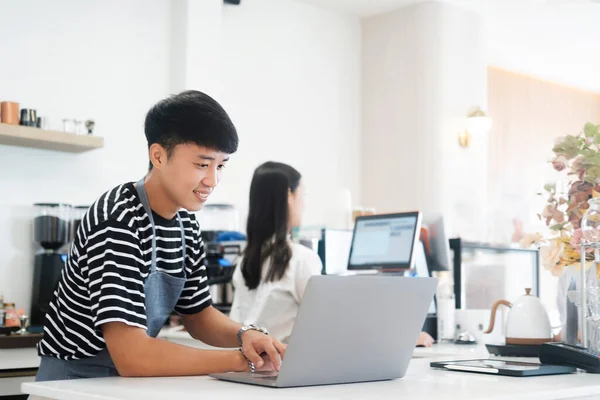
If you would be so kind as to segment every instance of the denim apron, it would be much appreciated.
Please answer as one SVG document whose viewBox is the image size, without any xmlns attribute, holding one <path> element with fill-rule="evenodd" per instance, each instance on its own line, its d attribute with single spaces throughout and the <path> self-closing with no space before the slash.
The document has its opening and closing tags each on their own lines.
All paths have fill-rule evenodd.
<svg viewBox="0 0 600 400">
<path fill-rule="evenodd" d="M 181 217 L 177 213 L 182 243 L 182 253 L 183 257 L 182 266 L 184 274 L 182 279 L 157 270 L 156 261 L 156 236 L 155 225 L 147 194 L 144 185 L 144 177 L 135 184 L 141 202 L 147 214 L 152 226 L 152 258 L 150 272 L 144 283 L 147 334 L 152 337 L 156 337 L 164 324 L 174 309 L 183 290 L 186 281 L 185 262 L 186 254 L 185 233 Z M 102 351 L 95 356 L 88 358 L 67 361 L 48 356 L 41 357 L 41 363 L 35 381 L 43 381 L 120 376 L 111 358 L 106 346 Z"/>
</svg>

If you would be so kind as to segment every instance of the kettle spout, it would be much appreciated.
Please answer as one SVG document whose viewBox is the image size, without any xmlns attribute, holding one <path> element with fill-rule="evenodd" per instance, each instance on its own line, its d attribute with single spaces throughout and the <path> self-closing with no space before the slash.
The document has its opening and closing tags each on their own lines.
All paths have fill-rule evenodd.
<svg viewBox="0 0 600 400">
<path fill-rule="evenodd" d="M 511 308 L 512 304 L 511 303 L 505 300 L 500 300 L 493 304 L 491 311 L 490 323 L 488 329 L 483 333 L 485 334 L 489 334 L 493 331 L 495 323 L 497 309 L 499 305 L 504 305 Z"/>
</svg>

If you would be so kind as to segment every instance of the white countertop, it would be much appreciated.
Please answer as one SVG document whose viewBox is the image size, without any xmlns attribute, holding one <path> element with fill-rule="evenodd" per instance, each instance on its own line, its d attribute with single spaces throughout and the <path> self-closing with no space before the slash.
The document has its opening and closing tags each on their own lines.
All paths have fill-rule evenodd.
<svg viewBox="0 0 600 400">
<path fill-rule="evenodd" d="M 15 349 L 0 349 L 0 375 L 3 371 L 10 370 L 17 370 L 36 369 L 39 367 L 40 361 L 36 348 L 19 348 Z M 34 381 L 34 376 L 27 374 L 27 376 L 20 376 L 8 377 L 0 376 L 0 399 L 3 396 L 13 396 L 21 393 L 21 384 Z"/>
<path fill-rule="evenodd" d="M 36 348 L 20 348 L 16 349 L 0 349 L 0 370 L 15 369 L 21 369 L 38 368 L 40 363 L 40 357 L 38 356 Z M 170 329 L 164 329 L 159 333 L 158 337 L 162 339 L 171 341 L 180 344 L 203 349 L 214 349 L 216 348 L 193 339 L 187 332 Z M 458 346 L 446 347 L 437 346 L 435 352 L 439 354 L 444 352 L 444 348 L 447 348 L 446 354 L 451 355 L 456 353 Z M 415 350 L 415 356 L 430 356 L 435 350 L 429 349 L 419 348 Z M 473 349 L 473 347 L 463 346 L 464 350 Z"/>
<path fill-rule="evenodd" d="M 37 353 L 37 348 L 33 347 L 28 348 L 0 349 L 0 371 L 11 369 L 25 369 L 38 368 L 40 364 L 40 358 Z M 204 344 L 193 339 L 187 332 L 183 332 L 171 329 L 165 329 L 158 334 L 160 338 L 176 342 L 194 347 L 205 348 L 212 348 Z"/>
<path fill-rule="evenodd" d="M 225 382 L 206 377 L 148 378 L 107 378 L 36 383 L 27 383 L 22 386 L 23 392 L 33 395 L 32 399 L 77 400 L 163 399 L 174 398 L 208 398 L 212 400 L 238 398 L 259 398 L 264 399 L 285 397 L 290 399 L 305 398 L 394 398 L 428 400 L 439 400 L 442 395 L 445 400 L 485 399 L 544 400 L 573 399 L 600 394 L 600 376 L 582 373 L 565 375 L 519 378 L 438 370 L 431 369 L 428 364 L 434 359 L 460 359 L 486 357 L 485 347 L 437 345 L 430 349 L 416 349 L 406 376 L 392 381 L 285 389 L 275 389 Z"/>
<path fill-rule="evenodd" d="M 15 369 L 23 369 L 38 368 L 40 364 L 40 357 L 38 356 L 36 348 L 19 348 L 15 349 L 0 349 L 0 370 Z"/>
</svg>

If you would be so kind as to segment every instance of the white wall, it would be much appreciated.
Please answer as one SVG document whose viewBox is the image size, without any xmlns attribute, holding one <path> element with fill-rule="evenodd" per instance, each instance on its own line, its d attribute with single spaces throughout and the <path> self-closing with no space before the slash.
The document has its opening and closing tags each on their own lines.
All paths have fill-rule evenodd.
<svg viewBox="0 0 600 400">
<path fill-rule="evenodd" d="M 460 150 L 457 141 L 458 132 L 466 126 L 464 117 L 471 106 L 485 104 L 485 50 L 481 17 L 474 13 L 446 4 L 432 2 L 414 5 L 392 12 L 365 19 L 363 23 L 363 75 L 362 197 L 364 205 L 377 207 L 378 211 L 389 212 L 419 209 L 425 212 L 443 212 L 454 221 L 451 232 L 460 232 L 463 238 L 474 239 L 480 234 L 485 194 L 485 143 L 475 137 L 472 149 Z"/>
<path fill-rule="evenodd" d="M 88 153 L 76 154 L 0 146 L 0 289 L 7 301 L 14 300 L 18 307 L 29 308 L 33 257 L 31 223 L 33 215 L 30 205 L 36 202 L 65 202 L 77 204 L 89 204 L 103 192 L 122 181 L 133 180 L 143 175 L 147 166 L 143 125 L 145 112 L 155 101 L 168 93 L 168 22 L 168 2 L 163 0 L 147 0 L 87 2 L 74 0 L 46 1 L 7 1 L 0 2 L 0 55 L 0 99 L 19 101 L 24 108 L 36 108 L 40 115 L 48 116 L 54 128 L 60 129 L 62 117 L 93 118 L 96 122 L 96 133 L 105 137 L 105 148 Z"/>
<path fill-rule="evenodd" d="M 106 148 L 77 155 L 66 153 L 0 146 L 0 290 L 19 307 L 29 308 L 33 254 L 31 239 L 32 203 L 58 201 L 79 204 L 90 204 L 104 191 L 119 183 L 140 178 L 147 167 L 143 122 L 147 108 L 182 83 L 172 75 L 177 66 L 172 57 L 193 58 L 196 67 L 204 49 L 187 49 L 200 52 L 192 55 L 172 46 L 172 35 L 182 34 L 173 24 L 180 23 L 167 0 L 143 0 L 88 2 L 65 0 L 49 2 L 41 0 L 18 1 L 0 0 L 0 55 L 0 99 L 17 101 L 51 118 L 54 128 L 60 128 L 62 117 L 95 118 L 96 133 L 105 137 Z M 267 159 L 289 162 L 300 170 L 306 178 L 310 193 L 307 222 L 326 222 L 326 197 L 332 197 L 338 187 L 359 191 L 359 98 L 360 24 L 356 18 L 343 16 L 289 0 L 243 0 L 241 7 L 224 7 L 221 45 L 217 52 L 223 60 L 219 100 L 230 113 L 240 133 L 240 151 L 233 158 L 213 201 L 227 201 L 245 207 L 251 173 L 255 166 Z"/>
<path fill-rule="evenodd" d="M 308 193 L 305 220 L 307 224 L 324 223 L 334 224 L 338 222 L 339 209 L 343 205 L 339 195 L 341 189 L 348 188 L 358 202 L 360 173 L 360 43 L 361 27 L 358 18 L 343 15 L 288 0 L 244 0 L 241 7 L 225 7 L 224 12 L 221 54 L 223 103 L 235 122 L 240 136 L 240 148 L 227 169 L 220 187 L 215 194 L 214 201 L 233 199 L 242 210 L 247 209 L 249 186 L 254 167 L 267 160 L 287 162 L 298 169 L 304 177 Z"/>
<path fill-rule="evenodd" d="M 597 72 L 600 67 L 600 53 L 596 50 L 600 39 L 600 26 L 596 23 L 600 18 L 600 5 L 591 2 L 573 1 L 557 1 L 517 0 L 487 1 L 487 7 L 481 2 L 462 0 L 465 6 L 477 8 L 486 16 L 486 24 L 488 28 L 489 53 L 488 62 L 492 65 L 528 74 L 543 79 L 597 92 L 600 91 L 600 76 Z"/>
<path fill-rule="evenodd" d="M 489 56 L 488 60 L 493 65 L 529 74 L 544 79 L 554 81 L 589 90 L 600 91 L 600 53 L 595 50 L 600 39 L 600 26 L 596 23 L 600 18 L 600 6 L 593 0 L 435 0 L 478 12 L 485 18 L 485 24 L 488 29 Z M 365 17 L 393 11 L 411 4 L 429 2 L 433 0 L 302 0 L 302 1 Z"/>
</svg>

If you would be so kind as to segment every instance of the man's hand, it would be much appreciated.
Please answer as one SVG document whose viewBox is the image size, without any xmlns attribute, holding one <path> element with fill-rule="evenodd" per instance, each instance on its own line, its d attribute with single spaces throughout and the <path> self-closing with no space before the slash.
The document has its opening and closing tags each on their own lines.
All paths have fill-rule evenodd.
<svg viewBox="0 0 600 400">
<path fill-rule="evenodd" d="M 272 368 L 279 372 L 280 369 L 281 361 L 284 357 L 287 346 L 276 339 L 261 332 L 253 330 L 249 330 L 244 332 L 241 338 L 243 344 L 242 349 L 247 358 L 254 363 L 256 370 L 270 370 L 270 364 L 272 364 Z"/>
</svg>

